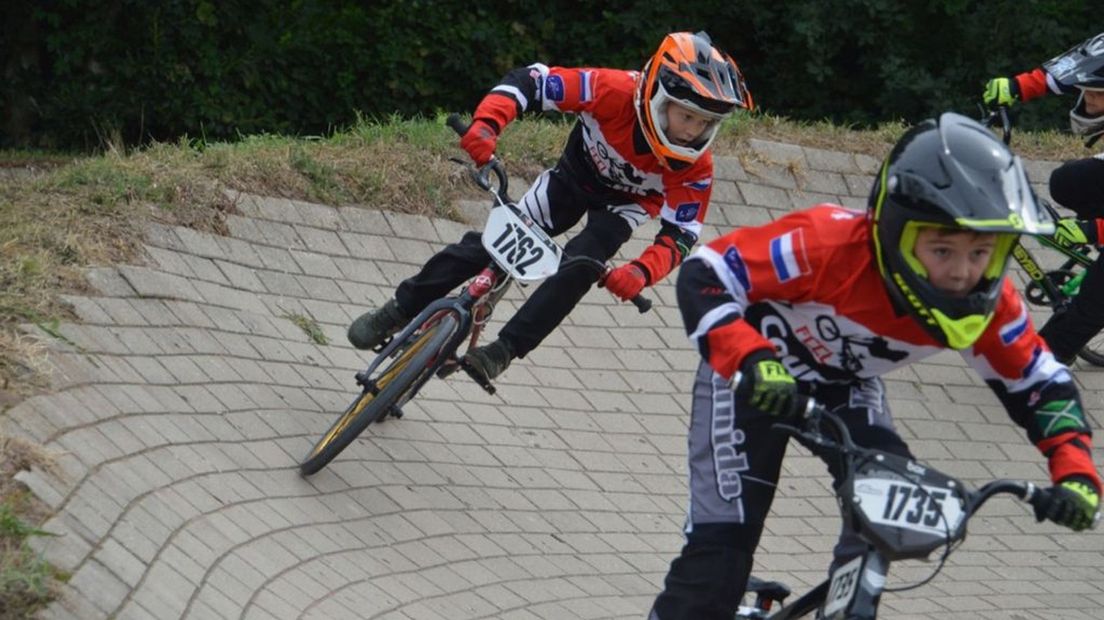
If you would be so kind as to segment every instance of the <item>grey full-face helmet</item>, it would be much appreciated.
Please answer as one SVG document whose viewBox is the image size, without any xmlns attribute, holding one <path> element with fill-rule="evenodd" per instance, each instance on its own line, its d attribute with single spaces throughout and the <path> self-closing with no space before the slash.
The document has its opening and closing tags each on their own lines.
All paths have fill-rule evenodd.
<svg viewBox="0 0 1104 620">
<path fill-rule="evenodd" d="M 940 345 L 963 350 L 977 341 L 992 320 L 1013 246 L 1022 234 L 1051 234 L 1055 227 L 1048 214 L 1037 202 L 1021 162 L 994 134 L 972 119 L 953 113 L 919 123 L 904 134 L 888 155 L 873 186 L 867 207 L 877 263 L 891 299 L 911 315 Z M 955 296 L 939 289 L 929 281 L 927 271 L 914 252 L 920 232 L 927 227 L 963 230 L 996 235 L 995 247 L 981 280 L 966 296 Z"/>
<path fill-rule="evenodd" d="M 1104 135 L 1104 114 L 1089 115 L 1086 110 L 1084 91 L 1104 91 L 1104 32 L 1087 40 L 1043 64 L 1043 68 L 1049 73 L 1058 84 L 1065 88 L 1078 88 L 1081 92 L 1074 106 L 1070 111 L 1071 131 L 1086 138 L 1086 145 L 1091 146 Z"/>
</svg>

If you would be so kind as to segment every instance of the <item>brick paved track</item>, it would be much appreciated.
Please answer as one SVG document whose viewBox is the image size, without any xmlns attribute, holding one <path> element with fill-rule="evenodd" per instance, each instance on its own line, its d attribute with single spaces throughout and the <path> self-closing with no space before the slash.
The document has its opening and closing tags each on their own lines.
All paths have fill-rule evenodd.
<svg viewBox="0 0 1104 620">
<path fill-rule="evenodd" d="M 400 420 L 374 426 L 327 469 L 307 480 L 298 476 L 295 464 L 353 395 L 353 375 L 365 358 L 344 343 L 344 326 L 363 309 L 378 304 L 436 248 L 459 237 L 466 226 L 449 221 L 240 195 L 227 237 L 151 225 L 145 264 L 93 269 L 87 276 L 98 294 L 70 299 L 81 321 L 60 328 L 67 342 L 52 341 L 58 392 L 26 401 L 9 411 L 8 431 L 40 441 L 58 455 L 56 472 L 33 471 L 22 479 L 58 512 L 45 528 L 61 535 L 35 543 L 53 563 L 72 573 L 63 599 L 46 610 L 46 618 L 509 618 L 514 619 L 643 618 L 678 547 L 684 507 L 686 395 L 697 360 L 680 327 L 669 282 L 652 291 L 658 306 L 649 316 L 612 303 L 604 291 L 592 292 L 561 330 L 499 380 L 499 396 L 488 396 L 463 377 L 431 382 Z M 1034 522 L 1020 505 L 998 500 L 971 524 L 972 536 L 931 585 L 884 597 L 884 616 L 896 618 L 1099 618 L 1104 600 L 1104 538 L 1099 534 L 1073 535 Z M 900 430 L 929 462 L 969 481 L 1008 476 L 1045 480 L 1041 459 L 1006 418 L 993 396 L 956 355 L 944 354 L 889 377 L 891 400 Z M 754 153 L 741 159 L 721 158 L 706 239 L 735 225 L 763 223 L 790 209 L 828 200 L 862 208 L 876 161 L 866 157 L 753 140 Z M 820 579 L 839 523 L 822 468 L 807 452 L 792 450 L 756 572 L 801 587 Z M 1104 406 L 1104 373 L 1078 366 L 1078 377 L 1093 412 Z M 332 345 L 315 345 L 291 319 L 299 315 L 318 321 Z M 897 583 L 926 577 L 931 565 L 895 566 Z M 634 256 L 656 231 L 647 225 L 623 252 Z M 497 316 L 509 316 L 524 293 L 513 290 Z M 1032 179 L 1044 180 L 1052 165 L 1031 163 Z M 465 204 L 477 217 L 484 206 Z"/>
</svg>

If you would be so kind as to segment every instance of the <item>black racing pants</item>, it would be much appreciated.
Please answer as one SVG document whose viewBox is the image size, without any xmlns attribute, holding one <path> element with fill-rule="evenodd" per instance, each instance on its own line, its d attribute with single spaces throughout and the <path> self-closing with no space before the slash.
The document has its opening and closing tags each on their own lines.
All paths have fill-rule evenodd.
<svg viewBox="0 0 1104 620">
<path fill-rule="evenodd" d="M 690 481 L 690 503 L 685 530 L 686 542 L 679 556 L 671 563 L 663 589 L 654 604 L 650 620 L 731 620 L 743 596 L 753 560 L 777 486 L 789 436 L 770 427 L 777 420 L 736 400 L 728 383 L 702 361 L 695 379 L 688 445 Z M 802 384 L 802 390 L 843 418 L 856 444 L 911 457 L 908 447 L 893 428 L 880 379 L 872 378 L 845 385 Z M 849 559 L 867 548 L 853 533 L 843 531 L 833 555 Z M 818 454 L 825 462 L 837 485 L 843 468 L 836 455 Z"/>
<path fill-rule="evenodd" d="M 518 203 L 551 237 L 561 235 L 587 215 L 587 221 L 583 229 L 564 246 L 565 256 L 588 256 L 601 261 L 608 261 L 630 237 L 634 228 L 648 218 L 646 211 L 626 195 L 588 189 L 580 186 L 559 167 L 543 172 Z M 559 325 L 597 280 L 600 275 L 589 269 L 578 268 L 561 271 L 542 282 L 498 335 L 509 342 L 518 357 L 523 357 L 532 350 Z M 433 301 L 446 295 L 492 262 L 481 242 L 481 232 L 466 233 L 460 242 L 449 245 L 428 260 L 419 273 L 401 283 L 395 293 L 396 301 L 406 314 L 413 315 Z"/>
<path fill-rule="evenodd" d="M 1065 312 L 1053 315 L 1040 330 L 1040 334 L 1046 341 L 1057 359 L 1067 362 L 1072 361 L 1078 351 L 1096 334 L 1104 327 L 1104 263 L 1099 257 L 1089 266 L 1080 287 L 1080 292 Z M 1104 159 L 1088 158 L 1067 162 L 1053 171 L 1050 180 L 1050 192 L 1053 199 L 1063 206 L 1073 210 L 1080 219 L 1095 219 L 1104 218 Z"/>
</svg>

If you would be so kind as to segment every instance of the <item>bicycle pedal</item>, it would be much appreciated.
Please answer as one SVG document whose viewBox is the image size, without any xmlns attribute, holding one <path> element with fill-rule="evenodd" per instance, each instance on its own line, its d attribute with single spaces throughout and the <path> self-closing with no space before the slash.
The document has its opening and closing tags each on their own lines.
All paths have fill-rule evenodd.
<svg viewBox="0 0 1104 620">
<path fill-rule="evenodd" d="M 461 358 L 459 365 L 475 382 L 489 394 L 494 396 L 496 389 L 487 377 L 476 369 L 466 361 L 466 358 Z"/>
<path fill-rule="evenodd" d="M 445 361 L 438 369 L 435 376 L 440 379 L 444 379 L 455 373 L 460 367 L 460 363 L 453 356 L 451 358 Z"/>
<path fill-rule="evenodd" d="M 355 374 L 355 380 L 357 385 L 360 386 L 366 390 L 375 393 L 375 381 L 370 378 L 366 371 L 360 371 Z"/>
</svg>

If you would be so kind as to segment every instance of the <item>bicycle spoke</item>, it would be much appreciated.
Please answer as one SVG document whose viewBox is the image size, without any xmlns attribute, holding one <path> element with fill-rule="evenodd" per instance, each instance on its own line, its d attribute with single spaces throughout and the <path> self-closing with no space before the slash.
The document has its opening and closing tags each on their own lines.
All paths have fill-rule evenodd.
<svg viewBox="0 0 1104 620">
<path fill-rule="evenodd" d="M 382 418 L 411 398 L 425 381 L 427 370 L 433 367 L 442 347 L 455 332 L 458 322 L 451 315 L 443 314 L 443 320 L 439 318 L 431 319 L 422 331 L 411 335 L 404 347 L 399 348 L 395 356 L 375 378 L 358 375 L 358 383 L 364 386 L 364 390 L 314 446 L 300 466 L 301 471 L 307 475 L 316 472 L 327 464 L 356 438 L 369 424 Z"/>
</svg>

